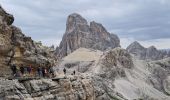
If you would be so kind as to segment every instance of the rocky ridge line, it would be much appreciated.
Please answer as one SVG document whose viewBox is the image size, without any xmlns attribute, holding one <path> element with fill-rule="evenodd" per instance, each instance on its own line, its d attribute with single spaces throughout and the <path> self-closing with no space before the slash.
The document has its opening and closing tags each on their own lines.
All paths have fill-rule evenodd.
<svg viewBox="0 0 170 100">
<path fill-rule="evenodd" d="M 168 52 L 159 50 L 155 47 L 153 46 L 151 46 L 147 48 L 143 47 L 139 42 L 135 41 L 136 42 L 131 43 L 126 49 L 128 52 L 133 54 L 139 58 L 139 59 L 146 60 L 158 60 L 168 57 L 170 57 L 170 54 L 169 56 Z"/>
</svg>

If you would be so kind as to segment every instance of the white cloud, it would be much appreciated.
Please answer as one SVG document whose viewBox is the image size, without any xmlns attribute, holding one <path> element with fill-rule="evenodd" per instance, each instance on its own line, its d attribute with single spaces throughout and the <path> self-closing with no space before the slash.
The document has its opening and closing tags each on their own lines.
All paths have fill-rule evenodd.
<svg viewBox="0 0 170 100">
<path fill-rule="evenodd" d="M 140 43 L 146 47 L 153 46 L 153 45 L 159 49 L 163 49 L 170 48 L 170 44 L 169 44 L 170 42 L 170 38 L 166 38 L 168 39 L 157 39 L 146 41 L 140 41 Z"/>
</svg>

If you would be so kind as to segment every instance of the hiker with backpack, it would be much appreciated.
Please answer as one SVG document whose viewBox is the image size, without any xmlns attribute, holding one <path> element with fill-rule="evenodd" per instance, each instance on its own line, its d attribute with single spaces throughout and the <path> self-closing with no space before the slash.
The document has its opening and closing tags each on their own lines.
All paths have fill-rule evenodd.
<svg viewBox="0 0 170 100">
<path fill-rule="evenodd" d="M 25 73 L 24 72 L 24 67 L 22 63 L 20 67 L 20 71 L 22 75 L 22 77 Z"/>
<path fill-rule="evenodd" d="M 50 77 L 54 77 L 55 75 L 54 74 L 54 70 L 52 66 L 49 66 L 49 75 Z"/>
<path fill-rule="evenodd" d="M 42 74 L 42 68 L 40 66 L 37 68 L 38 76 L 40 77 L 44 76 Z"/>
<path fill-rule="evenodd" d="M 15 76 L 16 74 L 17 69 L 15 64 L 12 64 L 11 67 L 12 72 L 12 76 Z"/>
<path fill-rule="evenodd" d="M 63 69 L 64 75 L 66 75 L 66 69 L 65 68 Z"/>
</svg>

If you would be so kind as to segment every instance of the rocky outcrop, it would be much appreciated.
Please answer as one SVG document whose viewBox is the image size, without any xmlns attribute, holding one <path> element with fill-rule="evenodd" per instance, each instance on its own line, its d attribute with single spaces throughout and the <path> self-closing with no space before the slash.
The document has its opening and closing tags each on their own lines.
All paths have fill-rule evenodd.
<svg viewBox="0 0 170 100">
<path fill-rule="evenodd" d="M 102 57 L 100 58 L 99 63 L 97 66 L 101 68 L 100 69 L 97 73 L 104 78 L 113 79 L 115 79 L 115 77 L 126 77 L 125 70 L 123 69 L 130 69 L 134 67 L 132 60 L 132 58 L 129 53 L 125 50 L 120 48 L 117 48 L 113 49 L 104 53 Z"/>
<path fill-rule="evenodd" d="M 0 5 L 0 63 L 0 71 L 1 69 L 0 75 L 2 76 L 6 75 L 10 75 L 11 71 L 9 66 L 12 64 L 16 64 L 18 67 L 20 64 L 24 64 L 26 66 L 30 65 L 35 66 L 42 64 L 55 63 L 55 58 L 53 54 L 54 53 L 54 49 L 47 47 L 41 45 L 43 44 L 34 41 L 29 37 L 25 36 L 22 32 L 18 27 L 12 25 L 14 18 L 13 16 L 5 12 L 5 11 Z"/>
<path fill-rule="evenodd" d="M 75 69 L 77 75 L 88 75 L 88 76 L 91 80 L 94 88 L 96 100 L 110 100 L 114 99 L 119 100 L 132 100 L 136 99 L 151 100 L 168 100 L 170 99 L 169 94 L 169 68 L 170 64 L 168 59 L 152 62 L 147 62 L 142 60 L 138 60 L 135 56 L 131 56 L 127 51 L 121 48 L 115 48 L 104 52 L 96 50 L 84 48 L 79 48 L 72 53 L 67 56 L 63 58 L 59 65 L 57 67 L 57 73 L 62 73 L 64 68 L 68 69 L 67 70 L 67 75 L 68 75 L 72 74 Z"/>
<path fill-rule="evenodd" d="M 0 99 L 5 100 L 96 100 L 93 86 L 92 81 L 89 79 L 84 78 L 79 76 L 72 76 L 72 77 L 60 79 L 39 79 L 21 80 L 14 80 L 0 79 Z"/>
<path fill-rule="evenodd" d="M 75 50 L 81 47 L 88 48 L 90 48 L 104 51 L 105 50 L 113 48 L 118 47 L 120 46 L 120 42 L 119 38 L 115 35 L 108 32 L 107 31 L 102 25 L 102 24 L 97 23 L 93 21 L 92 23 L 91 21 L 89 26 L 87 22 L 81 15 L 75 13 L 70 15 L 69 14 L 67 21 L 66 27 L 66 31 L 63 37 L 59 47 L 56 51 L 58 51 L 57 55 L 58 55 L 59 58 L 66 56 Z"/>
<path fill-rule="evenodd" d="M 157 50 L 154 46 L 151 46 L 148 48 L 143 47 L 143 46 L 136 41 L 134 42 L 127 47 L 126 50 L 130 53 L 134 54 L 136 56 L 140 59 L 145 60 L 159 60 L 170 56 L 168 54 L 166 51 Z"/>
</svg>

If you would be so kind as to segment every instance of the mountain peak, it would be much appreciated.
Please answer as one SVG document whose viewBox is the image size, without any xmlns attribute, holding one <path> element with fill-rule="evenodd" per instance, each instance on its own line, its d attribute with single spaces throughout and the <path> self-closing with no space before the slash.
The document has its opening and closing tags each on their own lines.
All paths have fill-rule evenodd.
<svg viewBox="0 0 170 100">
<path fill-rule="evenodd" d="M 13 15 L 10 14 L 5 11 L 1 6 L 0 4 L 0 15 L 2 18 L 1 17 L 0 22 L 4 22 L 8 25 L 10 25 L 14 22 L 14 18 Z"/>
<path fill-rule="evenodd" d="M 153 49 L 157 50 L 158 49 L 154 46 L 150 46 L 150 47 L 147 48 L 149 49 Z"/>
<path fill-rule="evenodd" d="M 136 45 L 138 45 L 143 46 L 137 41 L 135 41 L 131 44 Z"/>
<path fill-rule="evenodd" d="M 67 22 L 66 31 L 63 37 L 59 47 L 58 53 L 56 53 L 59 58 L 66 56 L 77 49 L 81 47 L 86 48 L 90 48 L 98 50 L 102 50 L 103 51 L 111 48 L 120 47 L 120 42 L 119 38 L 115 35 L 112 35 L 108 32 L 106 30 L 103 26 L 103 25 L 94 21 L 90 22 L 90 25 L 88 25 L 86 19 L 85 19 L 80 15 L 76 13 L 73 13 L 68 16 Z"/>
<path fill-rule="evenodd" d="M 103 26 L 103 25 L 94 21 L 93 21 L 91 22 L 90 23 L 90 27 L 93 32 L 108 32 L 106 30 Z"/>
<path fill-rule="evenodd" d="M 77 26 L 82 25 L 87 25 L 87 23 L 86 19 L 81 16 L 82 15 L 75 13 L 73 13 L 69 15 L 67 19 L 66 28 L 67 33 L 69 31 L 73 31 Z"/>
<path fill-rule="evenodd" d="M 137 51 L 137 49 L 142 50 L 140 49 L 145 49 L 139 42 L 135 41 L 134 42 L 130 44 L 127 48 L 128 52 L 129 51 L 136 49 Z"/>
</svg>

